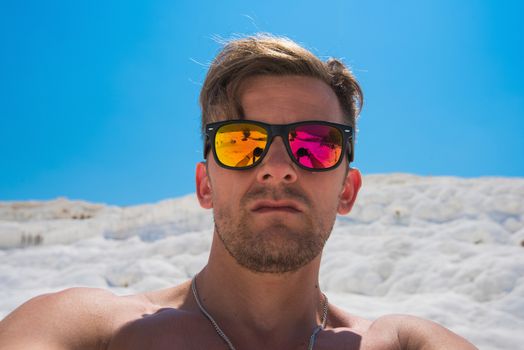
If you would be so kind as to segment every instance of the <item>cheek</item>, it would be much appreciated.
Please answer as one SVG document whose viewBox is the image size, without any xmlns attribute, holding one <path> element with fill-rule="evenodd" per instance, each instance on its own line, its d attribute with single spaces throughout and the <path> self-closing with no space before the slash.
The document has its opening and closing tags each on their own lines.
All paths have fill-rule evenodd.
<svg viewBox="0 0 524 350">
<path fill-rule="evenodd" d="M 309 188 L 312 188 L 327 198 L 328 197 L 339 196 L 343 189 L 345 177 L 345 173 L 341 165 L 337 169 L 325 172 L 311 173 L 313 175 L 310 179 Z"/>
<path fill-rule="evenodd" d="M 329 215 L 336 216 L 338 210 L 339 202 L 341 197 L 342 187 L 340 186 L 341 187 L 334 188 L 329 191 L 329 195 L 330 196 L 326 195 L 324 204 L 325 215 Z M 326 189 L 326 193 L 328 192 Z"/>
<path fill-rule="evenodd" d="M 321 210 L 324 215 L 336 215 L 337 209 L 338 211 L 338 206 L 342 193 L 344 189 L 342 177 L 343 173 L 341 176 L 334 177 L 318 178 L 316 182 L 309 188 L 314 188 L 316 192 L 316 197 L 317 199 L 313 201 L 318 210 Z M 330 214 L 334 212 L 336 214 Z"/>
<path fill-rule="evenodd" d="M 217 167 L 212 169 L 211 182 L 213 204 L 227 207 L 231 207 L 240 201 L 242 195 L 245 191 L 246 185 L 243 177 L 235 171 Z"/>
</svg>

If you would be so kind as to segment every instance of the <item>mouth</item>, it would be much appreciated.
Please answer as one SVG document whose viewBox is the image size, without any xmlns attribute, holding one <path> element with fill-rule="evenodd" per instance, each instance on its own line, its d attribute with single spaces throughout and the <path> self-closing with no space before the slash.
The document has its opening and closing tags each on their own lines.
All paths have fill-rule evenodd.
<svg viewBox="0 0 524 350">
<path fill-rule="evenodd" d="M 251 211 L 255 213 L 287 213 L 296 214 L 302 212 L 301 208 L 296 203 L 289 201 L 277 201 L 279 202 L 271 201 L 259 201 L 252 207 Z"/>
</svg>

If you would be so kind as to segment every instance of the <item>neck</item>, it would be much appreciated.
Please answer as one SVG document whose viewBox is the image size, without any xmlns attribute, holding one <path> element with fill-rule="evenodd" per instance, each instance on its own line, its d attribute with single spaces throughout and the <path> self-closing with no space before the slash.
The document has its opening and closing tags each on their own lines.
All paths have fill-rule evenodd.
<svg viewBox="0 0 524 350">
<path fill-rule="evenodd" d="M 290 346 L 289 342 L 300 342 L 306 344 L 314 328 L 321 323 L 322 311 L 324 300 L 318 286 L 318 274 L 320 262 L 320 256 L 296 271 L 281 274 L 253 272 L 239 265 L 234 258 L 230 256 L 215 233 L 208 264 L 198 275 L 196 281 L 201 302 L 238 349 L 253 348 L 255 342 L 266 347 L 276 348 Z"/>
</svg>

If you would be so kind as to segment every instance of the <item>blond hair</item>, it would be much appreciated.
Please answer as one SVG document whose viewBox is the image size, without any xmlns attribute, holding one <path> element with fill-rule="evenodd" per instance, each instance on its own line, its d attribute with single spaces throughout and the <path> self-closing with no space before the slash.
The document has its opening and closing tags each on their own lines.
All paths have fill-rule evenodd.
<svg viewBox="0 0 524 350">
<path fill-rule="evenodd" d="M 277 76 L 290 75 L 306 76 L 320 79 L 330 86 L 336 94 L 347 123 L 355 127 L 357 117 L 362 107 L 363 101 L 363 93 L 358 83 L 350 70 L 339 60 L 331 58 L 324 62 L 309 51 L 287 38 L 264 34 L 257 35 L 233 40 L 226 42 L 223 48 L 211 63 L 200 94 L 200 103 L 202 111 L 202 131 L 207 123 L 229 119 L 243 119 L 244 115 L 240 101 L 239 90 L 241 83 L 250 77 L 258 75 L 273 75 Z"/>
</svg>

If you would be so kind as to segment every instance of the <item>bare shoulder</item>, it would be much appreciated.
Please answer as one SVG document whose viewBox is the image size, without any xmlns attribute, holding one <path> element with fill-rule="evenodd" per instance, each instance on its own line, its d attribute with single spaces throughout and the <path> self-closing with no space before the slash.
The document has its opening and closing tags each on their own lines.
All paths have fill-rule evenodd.
<svg viewBox="0 0 524 350">
<path fill-rule="evenodd" d="M 450 350 L 458 349 L 462 350 L 477 349 L 471 343 L 437 323 L 424 319 L 407 315 L 389 315 L 381 317 L 373 321 L 349 314 L 338 308 L 330 305 L 328 326 L 325 331 L 321 332 L 318 341 L 319 349 L 343 348 L 348 349 L 373 350 Z"/>
<path fill-rule="evenodd" d="M 378 318 L 370 326 L 370 332 L 377 333 L 394 330 L 397 335 L 399 348 L 408 350 L 415 349 L 430 350 L 445 349 L 449 350 L 458 349 L 462 350 L 475 349 L 477 348 L 465 339 L 439 324 L 429 320 L 409 315 L 389 315 Z"/>
<path fill-rule="evenodd" d="M 329 309 L 329 326 L 332 328 L 349 328 L 358 333 L 363 333 L 367 331 L 373 322 L 367 319 L 348 313 L 342 309 L 334 305 L 330 304 Z"/>
<path fill-rule="evenodd" d="M 317 349 L 332 349 L 336 348 L 368 350 L 397 350 L 401 349 L 398 339 L 397 330 L 392 324 L 384 324 L 381 320 L 373 321 L 348 313 L 332 305 L 329 308 L 328 324 L 325 330 L 319 334 Z"/>
<path fill-rule="evenodd" d="M 0 349 L 17 349 L 37 347 L 44 349 L 105 349 L 115 329 L 127 322 L 149 311 L 151 306 L 146 297 L 138 296 L 120 297 L 106 290 L 90 288 L 71 288 L 59 292 L 41 295 L 31 299 L 19 307 L 0 322 Z"/>
<path fill-rule="evenodd" d="M 216 349 L 223 348 L 223 342 L 209 322 L 201 313 L 194 301 L 190 289 L 190 281 L 177 286 L 162 290 L 154 291 L 143 294 L 152 304 L 156 306 L 154 310 L 120 327 L 113 335 L 107 350 L 158 349 Z"/>
</svg>

